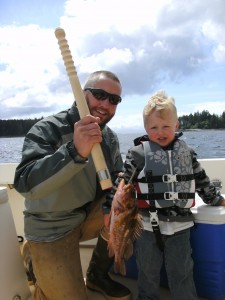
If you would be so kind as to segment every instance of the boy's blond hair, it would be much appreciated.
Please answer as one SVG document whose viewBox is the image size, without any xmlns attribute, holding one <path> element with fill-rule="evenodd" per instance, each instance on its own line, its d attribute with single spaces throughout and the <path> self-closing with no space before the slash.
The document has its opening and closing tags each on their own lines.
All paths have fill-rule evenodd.
<svg viewBox="0 0 225 300">
<path fill-rule="evenodd" d="M 148 116 L 154 111 L 160 112 L 159 113 L 161 118 L 162 117 L 163 118 L 169 110 L 170 111 L 172 112 L 174 116 L 174 120 L 176 120 L 178 119 L 176 106 L 175 105 L 175 101 L 173 97 L 169 96 L 164 92 L 166 91 L 159 90 L 161 91 L 157 91 L 154 95 L 152 95 L 144 108 L 143 113 L 144 126 L 145 124 L 146 126 L 146 121 Z"/>
</svg>

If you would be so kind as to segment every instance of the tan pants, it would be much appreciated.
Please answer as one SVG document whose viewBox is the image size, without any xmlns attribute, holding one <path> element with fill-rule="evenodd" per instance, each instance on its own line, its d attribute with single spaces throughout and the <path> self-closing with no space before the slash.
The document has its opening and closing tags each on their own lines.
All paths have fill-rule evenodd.
<svg viewBox="0 0 225 300">
<path fill-rule="evenodd" d="M 87 218 L 83 224 L 64 237 L 53 242 L 33 242 L 29 241 L 30 250 L 34 273 L 37 280 L 33 297 L 34 300 L 88 300 L 82 272 L 79 248 L 79 242 L 82 241 L 89 240 L 98 236 L 104 225 L 102 210 L 102 203 L 104 199 L 100 199 L 92 208 Z"/>
</svg>

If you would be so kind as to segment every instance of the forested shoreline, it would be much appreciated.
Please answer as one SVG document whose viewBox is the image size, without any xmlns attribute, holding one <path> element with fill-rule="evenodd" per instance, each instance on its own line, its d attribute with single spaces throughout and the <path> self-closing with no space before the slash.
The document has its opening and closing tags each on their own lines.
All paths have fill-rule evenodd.
<svg viewBox="0 0 225 300">
<path fill-rule="evenodd" d="M 199 129 L 225 129 L 225 110 L 221 115 L 211 114 L 206 110 L 201 112 L 197 112 L 193 114 L 185 115 L 179 117 L 180 127 L 182 130 Z M 16 119 L 0 120 L 0 137 L 14 137 L 25 136 L 32 126 L 41 119 L 35 118 L 37 119 Z"/>
</svg>

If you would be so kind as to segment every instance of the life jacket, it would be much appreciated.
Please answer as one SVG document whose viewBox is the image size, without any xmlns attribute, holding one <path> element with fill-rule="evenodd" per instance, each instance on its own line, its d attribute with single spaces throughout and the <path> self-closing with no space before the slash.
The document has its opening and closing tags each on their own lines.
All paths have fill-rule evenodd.
<svg viewBox="0 0 225 300">
<path fill-rule="evenodd" d="M 144 141 L 143 143 L 145 159 L 145 166 L 138 175 L 136 187 L 136 196 L 139 208 L 146 208 L 150 207 L 163 208 L 175 206 L 182 208 L 189 208 L 195 205 L 195 183 L 193 171 L 191 153 L 187 145 L 184 141 L 178 139 L 174 143 L 173 150 L 164 150 L 156 143 L 149 141 Z"/>
</svg>

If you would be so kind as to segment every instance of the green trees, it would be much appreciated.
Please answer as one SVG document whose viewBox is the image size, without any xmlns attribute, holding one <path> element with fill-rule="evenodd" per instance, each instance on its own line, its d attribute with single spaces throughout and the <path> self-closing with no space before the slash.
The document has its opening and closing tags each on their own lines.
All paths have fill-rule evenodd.
<svg viewBox="0 0 225 300">
<path fill-rule="evenodd" d="M 188 115 L 184 115 L 180 117 L 179 116 L 180 127 L 183 129 L 225 129 L 225 112 L 223 112 L 221 116 L 219 116 L 215 114 L 210 114 L 207 110 L 203 110 L 201 113 L 197 112 L 193 114 Z"/>
<path fill-rule="evenodd" d="M 210 114 L 207 110 L 203 110 L 200 114 L 200 112 L 193 113 L 195 114 L 185 115 L 179 117 L 180 127 L 182 129 L 225 129 L 225 111 L 219 116 L 215 114 Z M 12 137 L 25 136 L 26 134 L 35 123 L 42 119 L 42 118 L 38 119 L 18 119 L 0 120 L 0 137 Z"/>
<path fill-rule="evenodd" d="M 41 119 L 24 119 L 26 120 L 18 119 L 1 120 L 0 118 L 0 137 L 12 137 L 25 136 L 25 135 L 36 122 L 40 120 Z"/>
</svg>

